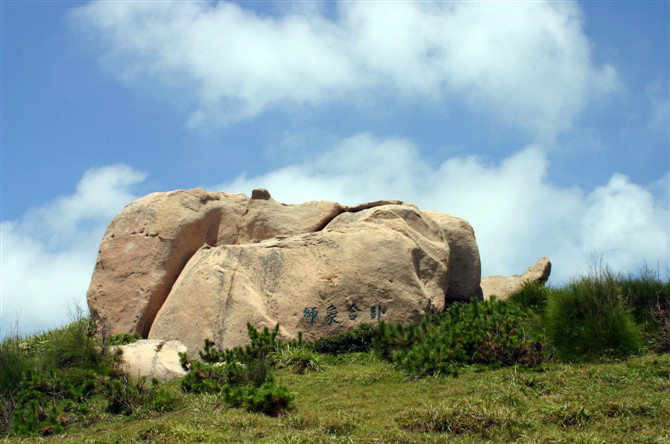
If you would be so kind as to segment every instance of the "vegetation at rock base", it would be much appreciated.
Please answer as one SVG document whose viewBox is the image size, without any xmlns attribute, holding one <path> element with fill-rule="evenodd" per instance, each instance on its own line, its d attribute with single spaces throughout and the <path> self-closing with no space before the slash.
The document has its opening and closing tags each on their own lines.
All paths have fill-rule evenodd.
<svg viewBox="0 0 670 444">
<path fill-rule="evenodd" d="M 554 443 L 670 443 L 670 328 L 669 324 L 670 284 L 645 271 L 639 276 L 624 276 L 605 270 L 558 287 L 526 286 L 507 301 L 456 303 L 415 327 L 377 323 L 309 344 L 278 339 L 278 328 L 260 331 L 249 325 L 250 346 L 221 351 L 209 340 L 197 360 L 183 354 L 182 363 L 189 370 L 185 378 L 167 383 L 131 379 L 116 370 L 114 354 L 109 351 L 110 338 L 96 338 L 89 320 L 81 317 L 67 327 L 27 338 L 10 337 L 0 342 L 0 425 L 4 442 L 114 443 L 237 442 L 291 443 L 475 443 L 487 442 Z M 133 338 L 115 338 L 122 343 Z"/>
<path fill-rule="evenodd" d="M 526 314 L 517 304 L 494 300 L 489 301 L 453 304 L 437 315 L 425 318 L 418 326 L 380 323 L 374 345 L 381 355 L 414 376 L 447 375 L 457 376 L 464 366 L 472 366 L 494 368 L 513 365 L 538 366 L 546 360 L 545 347 L 542 335 L 533 335 L 526 322 Z"/>
</svg>

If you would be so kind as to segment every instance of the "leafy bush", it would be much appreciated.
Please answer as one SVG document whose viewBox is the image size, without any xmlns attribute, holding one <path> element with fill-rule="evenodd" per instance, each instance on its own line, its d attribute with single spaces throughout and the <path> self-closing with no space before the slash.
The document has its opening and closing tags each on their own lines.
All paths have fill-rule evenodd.
<svg viewBox="0 0 670 444">
<path fill-rule="evenodd" d="M 380 323 L 378 327 L 378 335 L 375 341 L 375 347 L 383 357 L 390 360 L 408 372 L 419 376 L 440 374 L 457 376 L 461 368 L 466 365 L 496 367 L 518 364 L 530 366 L 536 366 L 544 360 L 544 346 L 540 339 L 533 341 L 528 339 L 524 323 L 526 319 L 525 313 L 518 305 L 493 299 L 489 301 L 453 304 L 442 313 L 425 319 L 416 327 L 409 325 Z"/>
<path fill-rule="evenodd" d="M 335 354 L 361 352 L 368 352 L 372 347 L 374 339 L 377 334 L 377 325 L 365 323 L 357 326 L 351 331 L 341 333 L 316 340 L 311 344 L 317 352 L 322 353 Z"/>
<path fill-rule="evenodd" d="M 641 338 L 640 331 L 618 277 L 605 270 L 605 272 L 579 278 L 560 289 L 554 291 L 547 304 L 546 315 L 547 334 L 551 342 L 557 349 L 561 356 L 567 359 L 587 359 L 598 355 L 625 356 L 639 351 L 641 347 Z"/>
</svg>

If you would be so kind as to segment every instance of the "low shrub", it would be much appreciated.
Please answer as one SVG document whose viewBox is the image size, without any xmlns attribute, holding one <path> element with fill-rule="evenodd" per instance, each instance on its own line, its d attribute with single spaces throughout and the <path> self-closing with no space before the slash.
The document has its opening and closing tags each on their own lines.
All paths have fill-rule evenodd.
<svg viewBox="0 0 670 444">
<path fill-rule="evenodd" d="M 365 323 L 357 326 L 351 331 L 341 333 L 316 340 L 311 344 L 315 350 L 320 353 L 335 354 L 362 352 L 366 352 L 370 351 L 373 345 L 373 341 L 377 334 L 377 326 L 373 324 Z"/>
<path fill-rule="evenodd" d="M 186 353 L 180 353 L 181 365 L 188 373 L 182 380 L 182 390 L 189 392 L 223 393 L 226 403 L 234 407 L 243 407 L 249 410 L 274 415 L 289 407 L 292 397 L 288 389 L 276 385 L 272 370 L 274 363 L 273 357 L 288 347 L 303 348 L 301 334 L 297 341 L 281 341 L 277 339 L 279 324 L 271 332 L 266 328 L 261 332 L 248 323 L 248 332 L 251 343 L 245 347 L 237 347 L 225 350 L 216 349 L 213 341 L 206 338 L 203 349 L 199 354 L 201 360 L 190 359 Z"/>
<path fill-rule="evenodd" d="M 118 414 L 129 415 L 144 410 L 161 412 L 171 410 L 176 406 L 177 396 L 154 378 L 148 383 L 146 377 L 135 380 L 125 375 L 121 376 L 107 380 L 104 385 L 104 393 L 109 402 L 107 411 L 113 414 Z"/>
<path fill-rule="evenodd" d="M 381 355 L 409 373 L 420 376 L 441 374 L 457 376 L 462 367 L 468 365 L 495 367 L 514 365 L 536 366 L 544 361 L 544 345 L 540 338 L 530 339 L 525 329 L 526 314 L 518 305 L 493 299 L 485 302 L 456 303 L 447 308 L 443 313 L 425 319 L 416 327 L 409 325 L 379 323 L 375 347 Z"/>
<path fill-rule="evenodd" d="M 579 278 L 560 289 L 555 289 L 547 304 L 546 319 L 547 335 L 562 357 L 571 360 L 580 360 L 592 358 L 599 355 L 626 356 L 639 351 L 642 345 L 640 330 L 636 322 L 622 286 L 618 277 L 606 271 L 600 273 Z"/>
<path fill-rule="evenodd" d="M 250 411 L 263 413 L 272 416 L 276 416 L 289 408 L 291 403 L 294 398 L 288 389 L 284 387 L 277 386 L 273 378 L 270 378 L 259 387 L 250 385 L 234 386 L 226 386 L 224 390 L 224 398 L 226 403 L 232 407 L 241 407 Z"/>
<path fill-rule="evenodd" d="M 62 433 L 70 420 L 70 413 L 84 413 L 86 409 L 86 404 L 81 402 L 95 390 L 95 374 L 89 370 L 70 374 L 64 378 L 52 371 L 40 371 L 28 370 L 19 384 L 15 399 L 16 404 L 13 416 L 13 428 L 15 433 L 22 434 L 39 433 L 43 435 Z"/>
</svg>

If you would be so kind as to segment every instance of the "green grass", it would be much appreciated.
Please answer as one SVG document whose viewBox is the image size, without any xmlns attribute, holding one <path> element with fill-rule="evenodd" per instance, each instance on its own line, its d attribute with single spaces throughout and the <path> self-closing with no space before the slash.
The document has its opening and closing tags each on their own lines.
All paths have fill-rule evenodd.
<svg viewBox="0 0 670 444">
<path fill-rule="evenodd" d="M 220 363 L 251 369 L 257 364 L 275 375 L 260 387 L 224 383 L 213 390 L 184 390 L 184 384 L 196 371 L 183 380 L 159 385 L 130 381 L 113 369 L 113 358 L 104 346 L 111 341 L 128 342 L 136 337 L 95 338 L 90 320 L 81 318 L 64 328 L 27 338 L 8 338 L 0 344 L 0 442 L 119 443 L 193 443 L 216 442 L 287 443 L 657 443 L 670 444 L 670 286 L 647 272 L 637 278 L 605 272 L 575 279 L 561 288 L 527 286 L 509 301 L 454 306 L 422 327 L 406 330 L 379 324 L 380 330 L 365 328 L 310 344 L 275 341 L 277 330 L 260 332 L 250 328 L 253 347 L 222 352 L 210 348 L 202 357 L 207 363 L 191 362 L 192 368 L 221 369 Z M 481 365 L 481 357 L 525 345 L 528 339 L 542 348 L 542 365 L 530 366 L 522 359 L 494 359 L 491 365 Z M 429 376 L 438 372 L 416 371 L 396 354 L 419 349 L 415 362 L 424 363 L 438 355 L 459 367 L 451 376 Z M 35 411 L 52 419 L 23 429 L 28 435 L 9 434 L 13 405 L 28 420 Z M 400 332 L 394 336 L 375 336 L 387 327 Z M 43 432 L 66 433 L 41 437 Z M 227 372 L 227 380 L 238 374 Z"/>
<path fill-rule="evenodd" d="M 288 387 L 295 396 L 293 407 L 286 415 L 275 417 L 226 407 L 221 395 L 181 393 L 177 381 L 167 386 L 180 397 L 177 409 L 169 412 L 140 414 L 128 417 L 108 414 L 101 409 L 79 423 L 70 425 L 65 436 L 5 438 L 6 443 L 50 442 L 67 443 L 202 443 L 206 442 L 303 443 L 467 443 L 494 442 L 550 443 L 670 443 L 670 354 L 647 355 L 614 362 L 593 364 L 548 364 L 543 372 L 523 370 L 513 367 L 492 371 L 467 373 L 457 378 L 436 378 L 412 379 L 389 364 L 364 353 L 323 358 L 328 366 L 322 371 L 299 375 L 287 370 L 278 371 L 279 383 Z"/>
</svg>

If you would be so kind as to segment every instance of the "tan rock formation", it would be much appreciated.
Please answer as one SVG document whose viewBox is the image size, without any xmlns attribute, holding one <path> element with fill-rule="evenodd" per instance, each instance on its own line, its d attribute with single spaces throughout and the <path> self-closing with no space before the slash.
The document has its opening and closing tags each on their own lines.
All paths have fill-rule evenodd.
<svg viewBox="0 0 670 444">
<path fill-rule="evenodd" d="M 92 316 L 99 321 L 109 334 L 125 332 L 136 332 L 146 337 L 155 316 L 187 261 L 204 244 L 231 244 L 237 241 L 238 229 L 248 201 L 247 196 L 222 193 L 211 193 L 197 189 L 150 194 L 128 205 L 112 221 L 101 242 L 97 261 L 87 295 L 88 303 Z"/>
<path fill-rule="evenodd" d="M 296 205 L 291 205 L 280 203 L 271 198 L 270 193 L 266 190 L 260 189 L 253 192 L 240 226 L 239 237 L 236 243 L 240 244 L 256 242 L 278 236 L 290 236 L 305 233 L 319 231 L 330 221 L 345 210 L 339 203 L 322 201 L 312 202 Z"/>
<path fill-rule="evenodd" d="M 482 292 L 480 287 L 481 271 L 481 265 L 478 247 L 473 227 L 466 220 L 450 215 L 434 211 L 423 211 L 424 214 L 432 218 L 443 231 L 448 242 L 451 254 L 449 263 L 450 271 L 449 285 L 447 292 L 447 300 L 468 300 L 472 298 L 482 298 Z"/>
<path fill-rule="evenodd" d="M 522 275 L 502 276 L 490 276 L 481 278 L 481 286 L 484 299 L 487 300 L 494 296 L 500 300 L 505 300 L 514 293 L 520 290 L 526 282 L 532 282 L 540 284 L 544 284 L 548 280 L 551 270 L 551 263 L 547 257 L 542 257 L 533 265 L 526 270 Z"/>
<path fill-rule="evenodd" d="M 246 323 L 250 322 L 258 327 L 280 325 L 280 335 L 293 338 L 300 330 L 310 340 L 345 331 L 362 322 L 377 322 L 380 318 L 392 322 L 418 322 L 425 314 L 443 310 L 448 282 L 449 247 L 440 228 L 414 207 L 403 205 L 386 205 L 351 213 L 342 213 L 319 232 L 266 240 L 258 243 L 201 248 L 191 259 L 177 281 L 157 316 L 149 334 L 149 338 L 180 339 L 192 352 L 201 348 L 205 338 L 213 338 L 218 346 L 229 347 L 247 343 Z"/>
<path fill-rule="evenodd" d="M 134 331 L 146 338 L 155 316 L 187 261 L 203 245 L 225 245 L 256 242 L 277 236 L 287 236 L 317 231 L 345 209 L 336 202 L 310 202 L 299 205 L 287 205 L 274 201 L 267 190 L 253 190 L 252 200 L 246 196 L 200 190 L 182 190 L 171 192 L 150 194 L 128 205 L 111 223 L 101 242 L 98 258 L 87 296 L 91 314 L 109 334 Z"/>
<path fill-rule="evenodd" d="M 148 340 L 141 340 L 133 343 L 116 347 L 121 353 L 121 370 L 133 378 L 139 379 L 144 376 L 148 379 L 155 378 L 162 382 L 183 377 L 186 373 L 181 366 L 178 353 L 183 352 L 187 352 L 187 348 L 178 341 Z"/>
<path fill-rule="evenodd" d="M 237 345 L 246 342 L 246 322 L 272 327 L 279 321 L 284 336 L 289 337 L 304 329 L 307 340 L 346 330 L 363 320 L 378 321 L 381 306 L 382 318 L 391 321 L 417 321 L 427 313 L 442 310 L 446 299 L 465 299 L 478 296 L 480 267 L 479 256 L 472 227 L 462 219 L 435 212 L 421 212 L 413 204 L 386 200 L 346 207 L 334 202 L 309 202 L 298 205 L 287 205 L 274 201 L 267 190 L 257 188 L 250 196 L 192 190 L 150 194 L 130 204 L 113 220 L 104 236 L 87 296 L 91 314 L 107 333 L 136 332 L 145 337 L 182 340 L 194 351 L 200 348 L 205 337 L 216 338 L 220 345 Z"/>
</svg>

